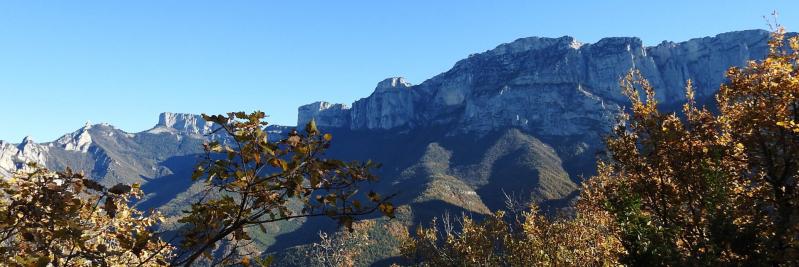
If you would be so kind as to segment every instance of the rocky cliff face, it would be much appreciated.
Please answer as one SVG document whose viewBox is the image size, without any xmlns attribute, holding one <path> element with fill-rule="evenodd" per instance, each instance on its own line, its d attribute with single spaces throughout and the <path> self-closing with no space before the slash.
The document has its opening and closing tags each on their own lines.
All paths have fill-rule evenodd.
<svg viewBox="0 0 799 267">
<path fill-rule="evenodd" d="M 349 127 L 350 121 L 350 108 L 344 104 L 333 104 L 326 102 L 315 102 L 311 104 L 304 105 L 298 108 L 298 115 L 297 126 L 302 127 L 312 119 L 314 119 L 317 125 L 321 127 L 332 127 L 334 128 Z"/>
<path fill-rule="evenodd" d="M 724 80 L 724 71 L 730 66 L 743 64 L 746 60 L 763 58 L 767 51 L 768 32 L 762 31 L 741 31 L 677 43 L 666 42 L 646 48 L 638 38 L 606 38 L 592 44 L 581 43 L 570 37 L 552 38 L 524 38 L 469 57 L 458 62 L 448 71 L 414 86 L 399 76 L 380 81 L 371 95 L 355 102 L 352 106 L 319 102 L 299 107 L 298 126 L 314 118 L 323 131 L 332 133 L 334 142 L 325 156 L 346 160 L 371 160 L 385 164 L 376 171 L 382 182 L 374 184 L 375 192 L 398 193 L 394 205 L 412 207 L 414 223 L 424 223 L 448 210 L 456 214 L 467 212 L 478 215 L 502 208 L 505 193 L 513 194 L 548 207 L 562 207 L 574 200 L 580 177 L 590 177 L 595 170 L 595 152 L 603 148 L 597 138 L 607 130 L 626 101 L 618 87 L 618 80 L 632 67 L 638 68 L 653 84 L 662 103 L 677 104 L 683 100 L 683 87 L 687 79 L 693 79 L 698 97 L 710 97 Z M 137 206 L 142 209 L 158 208 L 168 216 L 178 216 L 199 190 L 193 186 L 190 177 L 204 142 L 213 139 L 225 141 L 224 135 L 209 135 L 216 127 L 194 114 L 162 113 L 153 129 L 131 134 L 106 124 L 87 125 L 52 142 L 38 144 L 27 138 L 17 145 L 0 141 L 0 177 L 25 166 L 25 162 L 36 162 L 54 170 L 73 168 L 104 184 L 139 183 L 148 196 Z M 300 245 L 313 240 L 320 228 L 304 221 L 292 221 L 269 233 L 262 244 Z M 286 137 L 293 127 L 271 125 L 267 129 L 269 140 L 276 141 Z M 283 249 L 270 245 L 269 250 Z"/>
<path fill-rule="evenodd" d="M 68 167 L 84 171 L 99 181 L 120 182 L 140 182 L 142 178 L 158 176 L 163 170 L 159 170 L 158 161 L 174 156 L 200 152 L 200 143 L 207 138 L 212 138 L 216 136 L 204 136 L 214 130 L 214 124 L 204 121 L 200 115 L 172 113 L 162 113 L 159 117 L 159 121 L 152 129 L 138 133 L 128 133 L 107 124 L 87 124 L 74 132 L 65 135 L 52 142 L 36 143 L 26 137 L 20 144 L 13 144 L 0 141 L 0 176 L 8 176 L 11 172 L 25 168 L 27 162 L 34 162 L 49 168 L 60 169 Z M 271 132 L 284 131 L 285 129 L 272 127 Z"/>
<path fill-rule="evenodd" d="M 368 97 L 354 102 L 350 118 L 351 120 L 350 129 L 389 129 L 409 124 L 414 114 L 414 102 L 415 98 L 412 89 L 414 87 L 403 78 L 399 77 L 394 77 L 383 80 L 379 83 L 372 94 Z"/>
<path fill-rule="evenodd" d="M 683 100 L 685 81 L 692 78 L 699 98 L 710 98 L 725 79 L 723 75 L 727 68 L 744 64 L 747 60 L 763 58 L 767 52 L 768 31 L 752 30 L 719 34 L 714 37 L 700 38 L 678 43 L 666 42 L 650 47 L 643 46 L 640 39 L 632 37 L 605 38 L 593 44 L 580 43 L 572 37 L 550 38 L 522 38 L 460 61 L 450 70 L 415 86 L 400 78 L 389 78 L 379 83 L 372 95 L 355 102 L 351 110 L 349 128 L 355 130 L 387 129 L 444 125 L 454 126 L 457 132 L 483 133 L 508 127 L 516 127 L 544 136 L 567 136 L 601 132 L 610 128 L 621 106 L 627 103 L 618 86 L 619 79 L 632 68 L 640 69 L 655 87 L 660 102 L 671 105 Z"/>
<path fill-rule="evenodd" d="M 159 115 L 159 122 L 154 128 L 148 131 L 150 133 L 158 133 L 165 132 L 178 133 L 192 135 L 205 135 L 210 133 L 214 130 L 213 123 L 205 121 L 200 115 L 192 114 L 178 113 L 164 112 Z"/>
<path fill-rule="evenodd" d="M 201 115 L 165 112 L 159 115 L 159 122 L 151 129 L 137 133 L 127 133 L 108 124 L 87 124 L 74 132 L 66 134 L 52 142 L 36 143 L 27 137 L 17 145 L 0 140 L 0 177 L 9 176 L 13 171 L 24 169 L 29 162 L 34 162 L 42 166 L 55 169 L 62 169 L 68 167 L 84 171 L 97 180 L 113 182 L 140 182 L 143 177 L 158 177 L 166 172 L 160 162 L 172 158 L 201 152 L 203 142 L 210 139 L 218 139 L 223 137 L 217 133 L 211 134 L 216 128 L 214 123 L 206 122 Z M 269 139 L 274 141 L 284 138 L 291 127 L 269 125 L 266 130 L 269 134 Z"/>
<path fill-rule="evenodd" d="M 55 143 L 63 148 L 68 151 L 79 151 L 84 153 L 88 152 L 89 147 L 91 146 L 92 142 L 91 134 L 89 132 L 92 126 L 88 122 L 84 127 L 72 133 L 63 136 L 55 141 Z"/>
<path fill-rule="evenodd" d="M 7 176 L 13 171 L 18 170 L 27 170 L 27 163 L 34 163 L 46 166 L 48 147 L 36 144 L 31 138 L 27 137 L 19 144 L 11 144 L 0 140 L 0 178 Z"/>
</svg>

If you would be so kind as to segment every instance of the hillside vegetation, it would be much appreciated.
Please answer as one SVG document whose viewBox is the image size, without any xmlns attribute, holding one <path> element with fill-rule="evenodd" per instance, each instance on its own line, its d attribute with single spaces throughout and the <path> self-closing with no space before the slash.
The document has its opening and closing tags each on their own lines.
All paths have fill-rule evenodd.
<svg viewBox="0 0 799 267">
<path fill-rule="evenodd" d="M 416 237 L 406 244 L 404 254 L 421 265 L 483 266 L 582 265 L 681 266 L 793 266 L 799 263 L 799 152 L 799 68 L 799 38 L 786 39 L 783 30 L 773 33 L 768 57 L 764 60 L 750 63 L 744 68 L 731 68 L 726 75 L 731 80 L 722 86 L 717 96 L 719 115 L 695 105 L 692 83 L 685 88 L 687 101 L 680 114 L 659 112 L 654 88 L 637 71 L 633 71 L 622 80 L 621 86 L 633 105 L 607 141 L 608 156 L 598 162 L 598 174 L 584 183 L 573 218 L 549 220 L 537 217 L 535 207 L 507 220 L 501 211 L 480 223 L 467 217 L 462 219 L 462 229 L 454 230 L 445 223 L 443 227 L 417 228 Z"/>
<path fill-rule="evenodd" d="M 799 37 L 787 38 L 782 28 L 772 34 L 767 58 L 730 70 L 716 97 L 718 113 L 697 105 L 691 81 L 685 88 L 686 103 L 678 113 L 661 112 L 653 86 L 635 69 L 620 81 L 622 92 L 632 104 L 605 142 L 607 151 L 599 156 L 596 175 L 579 185 L 563 165 L 583 166 L 584 155 L 563 161 L 561 156 L 580 149 L 579 143 L 555 148 L 518 129 L 490 132 L 474 137 L 407 135 L 379 136 L 343 136 L 340 143 L 345 148 L 326 155 L 334 136 L 320 131 L 312 119 L 302 132 L 292 130 L 278 140 L 269 139 L 263 112 L 204 116 L 205 120 L 217 126 L 212 133 L 220 136 L 202 144 L 202 155 L 192 172 L 174 173 L 180 180 L 163 181 L 187 187 L 174 200 L 152 195 L 139 207 L 136 201 L 145 197 L 143 177 L 119 178 L 117 174 L 101 173 L 99 182 L 66 168 L 58 173 L 34 164 L 0 182 L 0 264 L 12 266 L 82 266 L 309 265 L 313 266 L 410 265 L 433 266 L 792 266 L 799 263 Z M 375 162 L 345 162 L 336 156 L 372 153 L 382 160 L 397 159 L 396 153 L 405 153 L 403 168 L 381 171 L 396 178 L 389 184 L 376 183 Z M 312 217 L 329 217 L 337 223 L 339 231 L 309 232 Z M 319 236 L 315 244 L 294 244 L 291 236 L 273 236 L 281 228 L 292 228 L 291 234 Z M 380 147 L 362 147 L 366 139 L 403 138 L 407 140 Z M 120 172 L 134 172 L 132 163 L 109 161 Z M 171 218 L 156 210 L 139 210 L 148 207 L 170 207 Z M 284 253 L 267 253 L 263 247 L 283 245 Z M 121 145 L 110 136 L 102 142 L 130 148 L 137 144 Z M 64 159 L 54 166 L 89 163 Z M 466 149 L 480 153 L 455 153 Z M 122 155 L 105 155 L 118 160 Z"/>
</svg>

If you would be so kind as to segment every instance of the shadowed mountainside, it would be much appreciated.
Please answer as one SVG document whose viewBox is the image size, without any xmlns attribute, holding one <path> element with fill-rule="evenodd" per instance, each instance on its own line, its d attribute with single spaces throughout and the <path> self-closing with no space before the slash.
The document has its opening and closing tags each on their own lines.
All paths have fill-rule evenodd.
<svg viewBox="0 0 799 267">
<path fill-rule="evenodd" d="M 571 37 L 551 38 L 523 38 L 482 53 L 474 54 L 456 63 L 452 69 L 415 86 L 399 76 L 380 81 L 371 95 L 348 105 L 319 102 L 299 107 L 298 125 L 314 119 L 322 131 L 333 133 L 333 144 L 325 156 L 348 160 L 372 160 L 384 164 L 377 172 L 382 181 L 370 186 L 383 194 L 398 193 L 393 203 L 405 212 L 396 222 L 406 225 L 426 223 L 435 216 L 466 213 L 478 217 L 503 207 L 506 193 L 539 203 L 548 211 L 569 206 L 574 200 L 581 179 L 595 174 L 595 157 L 604 150 L 601 141 L 615 122 L 616 115 L 627 103 L 618 88 L 618 79 L 633 67 L 640 69 L 656 88 L 658 98 L 667 106 L 678 106 L 684 98 L 682 92 L 686 79 L 693 79 L 699 99 L 709 99 L 723 80 L 725 69 L 766 56 L 768 31 L 754 30 L 728 33 L 678 43 L 666 42 L 646 48 L 638 38 L 605 38 L 593 44 L 580 43 Z M 17 145 L 0 141 L 0 176 L 24 167 L 24 162 L 37 162 L 53 169 L 71 168 L 84 171 L 102 184 L 140 183 L 147 196 L 138 204 L 141 209 L 158 209 L 168 216 L 167 227 L 174 230 L 176 218 L 195 196 L 201 185 L 191 183 L 190 174 L 203 143 L 210 139 L 225 138 L 212 134 L 214 125 L 193 114 L 162 113 L 153 129 L 137 133 L 128 133 L 107 124 L 87 125 L 52 142 L 36 143 L 27 138 Z M 301 246 L 315 240 L 318 230 L 334 230 L 334 223 L 326 218 L 282 222 L 270 225 L 266 233 L 252 231 L 259 247 L 270 252 L 287 251 L 276 260 L 278 265 L 301 265 Z M 379 219 L 372 230 L 383 245 L 377 245 L 360 264 L 368 264 L 397 255 L 380 247 L 398 241 L 378 230 L 393 224 Z M 293 127 L 269 126 L 270 140 L 282 139 Z"/>
</svg>

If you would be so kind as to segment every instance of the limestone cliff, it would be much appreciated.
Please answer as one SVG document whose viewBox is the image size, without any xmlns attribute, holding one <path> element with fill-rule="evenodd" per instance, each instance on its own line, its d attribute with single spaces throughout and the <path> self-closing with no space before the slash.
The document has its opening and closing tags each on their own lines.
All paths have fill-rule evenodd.
<svg viewBox="0 0 799 267">
<path fill-rule="evenodd" d="M 549 38 L 531 37 L 500 45 L 489 51 L 472 55 L 456 63 L 453 68 L 418 85 L 413 85 L 398 76 L 380 82 L 371 95 L 355 102 L 350 109 L 325 110 L 325 117 L 338 118 L 330 126 L 359 130 L 407 128 L 447 125 L 459 132 L 484 133 L 509 127 L 515 127 L 543 136 L 595 135 L 609 129 L 621 107 L 627 103 L 618 86 L 619 79 L 632 68 L 638 68 L 656 89 L 659 100 L 665 104 L 675 104 L 684 100 L 684 84 L 689 79 L 693 80 L 698 98 L 710 98 L 724 80 L 724 72 L 731 66 L 740 66 L 748 60 L 764 58 L 767 52 L 768 32 L 760 29 L 719 34 L 714 37 L 699 38 L 677 43 L 665 41 L 658 45 L 647 47 L 636 37 L 620 37 L 604 38 L 593 44 L 582 43 L 571 37 Z M 307 111 L 301 110 L 300 120 L 309 116 Z M 349 124 L 343 118 L 349 113 Z"/>
</svg>

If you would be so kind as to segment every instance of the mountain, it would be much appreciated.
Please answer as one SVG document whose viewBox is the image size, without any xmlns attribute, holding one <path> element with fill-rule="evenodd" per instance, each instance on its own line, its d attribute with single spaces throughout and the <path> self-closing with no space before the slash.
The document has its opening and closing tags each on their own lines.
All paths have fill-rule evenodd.
<svg viewBox="0 0 799 267">
<path fill-rule="evenodd" d="M 628 102 L 618 86 L 619 80 L 632 68 L 638 68 L 655 88 L 658 100 L 665 106 L 677 106 L 685 100 L 684 89 L 687 80 L 692 79 L 698 100 L 708 102 L 725 79 L 724 74 L 730 66 L 741 66 L 749 60 L 765 58 L 769 33 L 761 30 L 748 30 L 679 42 L 663 42 L 655 46 L 645 47 L 640 39 L 632 37 L 604 38 L 593 44 L 581 43 L 572 37 L 550 38 L 523 38 L 482 53 L 474 54 L 456 63 L 452 69 L 415 85 L 401 77 L 388 78 L 378 83 L 373 94 L 350 105 L 316 102 L 299 108 L 298 121 L 299 126 L 313 118 L 322 127 L 339 130 L 345 135 L 363 136 L 358 140 L 341 146 L 384 147 L 390 143 L 402 143 L 401 152 L 383 156 L 379 150 L 357 156 L 373 157 L 392 166 L 383 173 L 401 188 L 414 188 L 415 192 L 440 192 L 437 199 L 463 208 L 465 202 L 474 202 L 472 211 L 502 208 L 502 189 L 519 191 L 537 201 L 567 202 L 582 176 L 590 176 L 594 171 L 595 155 L 603 150 L 601 139 L 616 122 L 618 114 Z M 456 202 L 446 190 L 453 190 L 462 200 Z M 380 135 L 379 140 L 371 141 L 370 135 Z"/>
<path fill-rule="evenodd" d="M 685 80 L 692 79 L 698 99 L 708 103 L 722 82 L 727 68 L 766 57 L 769 32 L 760 30 L 748 30 L 679 42 L 663 42 L 655 46 L 644 46 L 640 39 L 632 37 L 604 38 L 593 44 L 579 42 L 572 37 L 548 38 L 533 37 L 520 39 L 458 61 L 451 69 L 416 85 L 398 76 L 379 81 L 372 94 L 349 105 L 318 102 L 298 107 L 298 126 L 314 119 L 322 130 L 333 134 L 334 142 L 326 156 L 358 160 L 371 159 L 384 164 L 376 173 L 382 178 L 376 190 L 399 193 L 394 201 L 402 212 L 399 221 L 378 223 L 376 227 L 389 227 L 390 223 L 416 224 L 447 212 L 480 216 L 503 207 L 507 195 L 539 203 L 548 211 L 566 207 L 575 200 L 581 179 L 594 173 L 596 154 L 603 152 L 602 139 L 616 122 L 616 117 L 627 103 L 619 88 L 618 81 L 631 68 L 638 68 L 655 88 L 658 100 L 668 107 L 682 104 Z M 0 141 L 0 175 L 24 167 L 25 162 L 35 162 L 54 169 L 69 167 L 84 171 L 93 178 L 107 185 L 123 182 L 140 182 L 147 195 L 138 207 L 160 209 L 173 218 L 190 202 L 197 188 L 188 177 L 205 140 L 224 137 L 213 134 L 215 126 L 192 114 L 162 113 L 153 129 L 137 133 L 128 133 L 106 124 L 87 125 L 52 142 L 36 143 L 28 138 L 17 144 Z M 305 265 L 297 249 L 314 240 L 319 229 L 332 230 L 332 222 L 321 219 L 284 222 L 272 226 L 268 234 L 256 235 L 260 246 L 269 251 L 288 251 L 277 262 L 288 265 Z M 374 246 L 363 263 L 382 264 L 397 251 Z M 270 126 L 270 138 L 280 139 L 294 126 Z M 397 240 L 375 229 L 375 241 L 392 243 Z"/>
<path fill-rule="evenodd" d="M 401 77 L 393 77 L 380 82 L 370 96 L 357 101 L 349 108 L 342 104 L 315 103 L 301 107 L 299 117 L 300 123 L 316 116 L 318 124 L 355 130 L 384 130 L 402 128 L 421 128 L 442 125 L 456 125 L 453 133 L 471 132 L 484 133 L 508 127 L 515 127 L 541 135 L 564 136 L 596 132 L 596 125 L 603 129 L 612 124 L 619 105 L 627 102 L 618 87 L 619 78 L 632 68 L 640 69 L 658 91 L 658 99 L 663 103 L 677 103 L 684 100 L 684 85 L 689 78 L 693 81 L 698 99 L 711 97 L 725 78 L 723 74 L 729 67 L 743 65 L 746 60 L 764 58 L 767 52 L 768 31 L 750 30 L 720 34 L 714 37 L 699 38 L 680 43 L 666 42 L 650 47 L 643 46 L 641 40 L 633 37 L 605 38 L 593 44 L 580 43 L 572 37 L 550 38 L 523 38 L 482 53 L 472 55 L 456 63 L 453 68 L 418 85 L 413 85 Z"/>
</svg>

